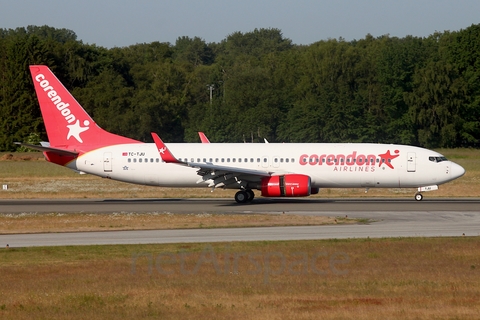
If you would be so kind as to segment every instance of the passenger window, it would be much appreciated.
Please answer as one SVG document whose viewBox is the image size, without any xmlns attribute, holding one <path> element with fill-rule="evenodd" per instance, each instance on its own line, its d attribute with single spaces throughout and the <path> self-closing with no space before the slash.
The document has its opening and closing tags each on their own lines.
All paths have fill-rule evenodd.
<svg viewBox="0 0 480 320">
<path fill-rule="evenodd" d="M 260 161 L 260 158 L 257 158 L 257 163 L 261 162 Z"/>
<path fill-rule="evenodd" d="M 156 158 L 156 163 L 159 163 L 159 158 Z"/>
<path fill-rule="evenodd" d="M 136 160 L 138 159 L 134 158 L 133 157 L 133 162 L 136 163 L 137 161 Z"/>
<path fill-rule="evenodd" d="M 285 162 L 288 163 L 289 161 L 288 157 L 287 159 L 286 157 Z"/>
<path fill-rule="evenodd" d="M 151 157 L 150 162 L 153 163 L 154 161 L 153 157 L 152 159 Z"/>
<path fill-rule="evenodd" d="M 131 158 L 128 158 L 128 163 L 131 163 Z"/>
</svg>

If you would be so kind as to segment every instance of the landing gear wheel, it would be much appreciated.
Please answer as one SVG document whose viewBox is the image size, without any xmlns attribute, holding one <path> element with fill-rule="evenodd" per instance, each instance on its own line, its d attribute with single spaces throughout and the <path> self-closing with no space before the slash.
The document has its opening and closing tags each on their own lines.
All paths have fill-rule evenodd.
<svg viewBox="0 0 480 320">
<path fill-rule="evenodd" d="M 248 200 L 248 195 L 246 191 L 240 190 L 242 191 L 238 191 L 235 195 L 235 201 L 238 203 L 246 203 Z"/>
<path fill-rule="evenodd" d="M 247 193 L 247 197 L 248 197 L 247 201 L 250 202 L 254 199 L 255 195 L 253 191 L 250 189 L 249 189 L 245 191 Z"/>
<path fill-rule="evenodd" d="M 421 201 L 423 199 L 423 195 L 419 193 L 415 194 L 415 200 L 417 201 Z"/>
</svg>

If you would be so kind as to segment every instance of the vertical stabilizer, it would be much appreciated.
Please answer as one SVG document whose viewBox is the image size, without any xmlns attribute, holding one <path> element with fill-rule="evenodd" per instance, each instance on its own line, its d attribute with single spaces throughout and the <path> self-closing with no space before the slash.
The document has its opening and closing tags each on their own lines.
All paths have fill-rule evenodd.
<svg viewBox="0 0 480 320">
<path fill-rule="evenodd" d="M 38 99 L 50 144 L 53 147 L 79 150 L 84 152 L 110 145 L 133 143 L 140 143 L 139 141 L 110 133 L 100 128 L 51 71 L 47 66 L 39 65 L 32 65 L 30 70 Z"/>
</svg>

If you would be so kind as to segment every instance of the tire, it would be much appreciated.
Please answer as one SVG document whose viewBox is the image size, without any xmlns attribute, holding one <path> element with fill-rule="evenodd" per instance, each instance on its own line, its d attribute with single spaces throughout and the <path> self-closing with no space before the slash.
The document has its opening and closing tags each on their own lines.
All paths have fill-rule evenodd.
<svg viewBox="0 0 480 320">
<path fill-rule="evenodd" d="M 415 194 L 415 200 L 417 201 L 421 201 L 423 199 L 423 195 L 419 193 Z"/>
<path fill-rule="evenodd" d="M 242 190 L 240 191 L 238 191 L 235 195 L 235 201 L 238 203 L 245 203 L 247 202 L 249 197 L 248 196 L 247 192 L 246 192 Z"/>
<path fill-rule="evenodd" d="M 250 189 L 249 189 L 245 191 L 247 195 L 247 201 L 250 202 L 254 199 L 255 195 L 253 191 Z"/>
</svg>

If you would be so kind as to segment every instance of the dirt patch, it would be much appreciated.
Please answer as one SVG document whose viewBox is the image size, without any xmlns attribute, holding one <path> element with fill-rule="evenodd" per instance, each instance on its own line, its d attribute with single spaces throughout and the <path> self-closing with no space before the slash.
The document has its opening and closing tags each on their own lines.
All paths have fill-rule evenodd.
<svg viewBox="0 0 480 320">
<path fill-rule="evenodd" d="M 0 161 L 25 161 L 40 160 L 44 159 L 43 154 L 41 153 L 17 153 L 13 154 L 11 153 L 7 153 L 0 156 Z"/>
<path fill-rule="evenodd" d="M 13 160 L 14 157 L 13 154 L 4 154 L 4 155 L 0 157 L 1 162 L 2 161 L 7 160 Z"/>
</svg>

